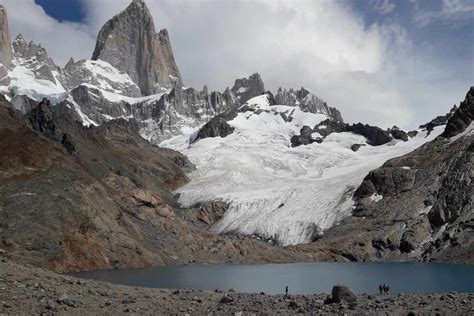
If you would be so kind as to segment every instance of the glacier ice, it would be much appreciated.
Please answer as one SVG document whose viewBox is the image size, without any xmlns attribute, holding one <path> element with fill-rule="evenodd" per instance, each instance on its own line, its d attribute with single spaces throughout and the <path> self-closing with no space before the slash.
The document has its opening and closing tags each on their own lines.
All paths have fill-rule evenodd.
<svg viewBox="0 0 474 316">
<path fill-rule="evenodd" d="M 218 233 L 236 233 L 248 235 L 257 235 L 263 238 L 273 239 L 283 246 L 309 242 L 318 234 L 350 214 L 353 206 L 352 195 L 368 172 L 380 166 L 388 159 L 408 153 L 441 133 L 441 129 L 436 129 L 428 137 L 424 131 L 407 142 L 395 140 L 385 145 L 375 147 L 369 145 L 361 147 L 356 153 L 349 148 L 354 143 L 366 143 L 366 138 L 352 133 L 332 133 L 320 144 L 316 143 L 291 149 L 290 138 L 297 134 L 303 125 L 313 126 L 326 119 L 327 115 L 304 112 L 300 108 L 279 105 L 270 106 L 265 95 L 250 99 L 247 104 L 254 109 L 240 114 L 228 124 L 236 128 L 234 133 L 224 138 L 219 137 L 202 139 L 190 145 L 189 141 L 190 133 L 165 140 L 161 145 L 178 150 L 187 155 L 196 166 L 196 170 L 190 176 L 191 182 L 178 190 L 180 202 L 185 208 L 202 201 L 221 200 L 228 202 L 230 206 L 223 218 L 212 226 L 211 230 Z M 289 114 L 293 119 L 287 123 L 279 113 Z"/>
</svg>

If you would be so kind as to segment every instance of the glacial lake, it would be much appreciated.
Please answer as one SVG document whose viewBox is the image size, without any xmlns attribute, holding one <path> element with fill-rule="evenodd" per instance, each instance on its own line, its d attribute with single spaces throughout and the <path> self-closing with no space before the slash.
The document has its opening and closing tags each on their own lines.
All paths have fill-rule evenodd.
<svg viewBox="0 0 474 316">
<path fill-rule="evenodd" d="M 287 285 L 291 294 L 329 293 L 334 285 L 338 283 L 348 285 L 355 293 L 377 293 L 379 283 L 389 283 L 392 293 L 443 293 L 452 291 L 461 292 L 474 292 L 474 265 L 461 265 L 418 263 L 345 263 L 325 262 L 323 263 L 265 264 L 259 265 L 194 265 L 159 267 L 135 269 L 123 269 L 73 273 L 68 274 L 81 278 L 92 279 L 125 285 L 158 288 L 184 288 L 208 290 L 218 289 L 222 290 L 233 289 L 239 292 L 278 294 L 285 291 Z"/>
</svg>

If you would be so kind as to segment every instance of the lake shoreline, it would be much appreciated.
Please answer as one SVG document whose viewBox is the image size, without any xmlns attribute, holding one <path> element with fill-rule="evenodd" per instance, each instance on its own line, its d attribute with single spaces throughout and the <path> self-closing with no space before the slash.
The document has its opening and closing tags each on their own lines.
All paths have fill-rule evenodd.
<svg viewBox="0 0 474 316">
<path fill-rule="evenodd" d="M 57 274 L 51 271 L 26 265 L 17 264 L 3 259 L 0 263 L 0 314 L 130 314 L 152 314 L 229 315 L 244 315 L 251 314 L 262 315 L 285 314 L 309 314 L 313 313 L 332 314 L 378 314 L 382 313 L 395 314 L 421 313 L 430 314 L 468 314 L 474 312 L 474 293 L 422 294 L 395 294 L 391 295 L 365 294 L 357 295 L 357 303 L 344 302 L 335 304 L 323 304 L 328 294 L 300 295 L 292 295 L 288 298 L 283 295 L 256 294 L 215 291 L 181 290 L 133 287 L 83 279 Z"/>
</svg>

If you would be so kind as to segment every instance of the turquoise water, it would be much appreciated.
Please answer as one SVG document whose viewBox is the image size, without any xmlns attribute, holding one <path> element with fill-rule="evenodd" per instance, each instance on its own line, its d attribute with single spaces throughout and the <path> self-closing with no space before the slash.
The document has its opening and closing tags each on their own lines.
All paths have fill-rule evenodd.
<svg viewBox="0 0 474 316">
<path fill-rule="evenodd" d="M 126 269 L 73 273 L 69 274 L 80 278 L 94 279 L 119 284 L 135 286 L 159 288 L 187 288 L 207 290 L 219 289 L 224 290 L 231 288 L 240 292 L 263 292 L 271 294 L 284 293 L 285 286 L 289 287 L 290 293 L 296 294 L 329 293 L 333 285 L 340 283 L 347 285 L 357 293 L 377 293 L 379 283 L 389 283 L 392 293 L 441 293 L 453 291 L 460 292 L 474 292 L 474 265 L 460 265 L 416 263 L 318 263 L 271 264 L 261 265 L 208 265 L 160 267 L 137 269 Z"/>
</svg>

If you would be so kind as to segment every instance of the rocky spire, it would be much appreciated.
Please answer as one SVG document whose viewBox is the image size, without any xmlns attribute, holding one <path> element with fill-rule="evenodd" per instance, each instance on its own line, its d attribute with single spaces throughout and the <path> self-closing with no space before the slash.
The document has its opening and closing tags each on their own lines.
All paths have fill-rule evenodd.
<svg viewBox="0 0 474 316">
<path fill-rule="evenodd" d="M 5 8 L 0 4 L 0 31 L 1 35 L 0 40 L 0 63 L 6 66 L 10 66 L 13 59 L 13 53 L 11 47 L 10 36 L 9 32 L 7 12 Z"/>
<path fill-rule="evenodd" d="M 95 60 L 100 59 L 109 63 L 118 69 L 127 73 L 139 87 L 143 95 L 150 95 L 177 86 L 182 86 L 182 79 L 174 58 L 170 42 L 168 31 L 164 29 L 156 33 L 153 19 L 148 8 L 143 0 L 133 0 L 131 4 L 122 12 L 106 22 L 99 33 L 92 59 Z"/>
<path fill-rule="evenodd" d="M 234 85 L 231 90 L 235 97 L 238 104 L 243 104 L 250 99 L 256 96 L 263 94 L 265 91 L 264 84 L 259 74 L 255 73 L 248 78 L 236 79 Z"/>
</svg>

